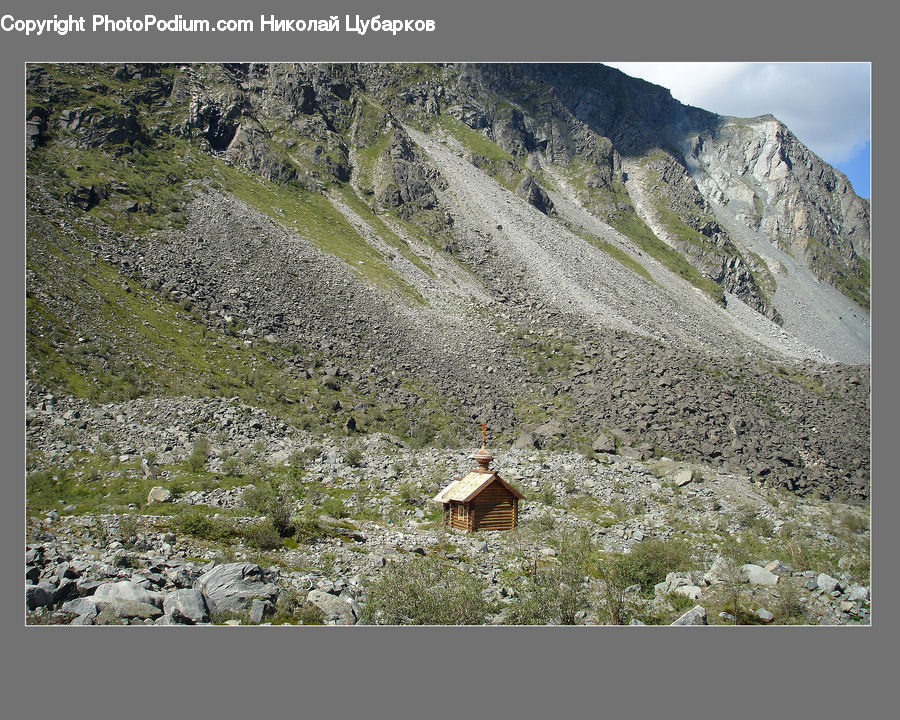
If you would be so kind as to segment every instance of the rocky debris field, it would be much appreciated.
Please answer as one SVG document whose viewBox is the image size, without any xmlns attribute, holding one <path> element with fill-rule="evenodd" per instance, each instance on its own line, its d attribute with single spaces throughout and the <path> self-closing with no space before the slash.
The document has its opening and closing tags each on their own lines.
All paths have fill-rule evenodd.
<svg viewBox="0 0 900 720">
<path fill-rule="evenodd" d="M 385 615 L 372 611 L 390 593 L 402 567 L 434 567 L 448 575 L 447 592 L 470 582 L 481 600 L 462 623 L 612 623 L 607 564 L 631 557 L 636 565 L 614 621 L 635 624 L 669 624 L 688 614 L 681 624 L 781 623 L 862 624 L 870 622 L 868 513 L 864 508 L 793 494 L 708 465 L 597 452 L 591 455 L 515 447 L 495 450 L 495 468 L 525 494 L 516 531 L 465 534 L 443 528 L 429 498 L 472 465 L 472 449 L 411 449 L 391 435 L 323 436 L 289 427 L 262 411 L 220 400 L 155 399 L 92 408 L 63 398 L 45 397 L 29 411 L 28 512 L 26 546 L 26 620 L 30 623 L 71 624 L 352 624 L 383 621 Z M 542 580 L 574 569 L 571 608 L 551 594 Z M 579 565 L 572 560 L 575 547 L 596 560 Z M 406 622 L 431 618 L 411 610 Z"/>
<path fill-rule="evenodd" d="M 592 327 L 527 293 L 495 282 L 497 296 L 481 309 L 458 307 L 459 313 L 391 306 L 356 280 L 339 262 L 233 200 L 213 194 L 195 204 L 199 245 L 190 234 L 173 235 L 168 242 L 149 243 L 137 254 L 115 237 L 100 236 L 94 252 L 151 293 L 185 305 L 218 333 L 233 319 L 242 322 L 241 342 L 259 347 L 299 342 L 325 358 L 323 363 L 309 354 L 293 358 L 288 373 L 352 387 L 382 408 L 399 408 L 413 427 L 437 410 L 433 424 L 447 423 L 452 414 L 465 413 L 455 421 L 483 420 L 510 439 L 539 446 L 572 448 L 592 444 L 601 435 L 614 438 L 615 447 L 634 448 L 644 457 L 664 454 L 721 466 L 725 470 L 746 473 L 804 494 L 814 490 L 830 497 L 863 500 L 869 495 L 869 367 L 706 354 L 699 348 L 678 348 L 624 331 Z M 76 353 L 86 353 L 90 342 L 122 348 L 125 365 L 149 366 L 139 345 L 98 316 L 81 315 Z M 80 314 L 69 293 L 56 293 L 33 277 L 31 291 L 59 316 Z M 231 240 L 222 245 L 213 240 L 222 233 L 263 237 L 268 244 L 264 255 L 247 245 L 225 265 L 220 260 Z M 283 274 L 301 253 L 311 266 L 297 275 L 308 281 L 295 282 Z M 412 379 L 429 387 L 430 397 L 409 384 Z M 497 279 L 510 273 L 497 265 Z M 282 250 L 286 263 L 278 267 Z"/>
</svg>

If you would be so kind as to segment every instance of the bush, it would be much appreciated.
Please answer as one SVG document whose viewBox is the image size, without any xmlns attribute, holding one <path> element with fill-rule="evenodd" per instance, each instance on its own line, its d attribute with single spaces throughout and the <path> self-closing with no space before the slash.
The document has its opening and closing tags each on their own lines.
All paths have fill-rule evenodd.
<svg viewBox="0 0 900 720">
<path fill-rule="evenodd" d="M 485 585 L 484 581 L 461 570 L 447 562 L 435 557 L 414 557 L 406 562 L 388 565 L 378 578 L 367 586 L 368 601 L 363 611 L 361 623 L 382 625 L 470 625 L 483 623 L 489 609 L 482 595 Z"/>
<path fill-rule="evenodd" d="M 251 546 L 260 550 L 273 550 L 282 546 L 282 536 L 270 520 L 248 526 L 242 529 L 241 534 L 244 538 Z"/>
<path fill-rule="evenodd" d="M 589 610 L 589 586 L 584 579 L 591 571 L 595 547 L 588 532 L 581 530 L 563 540 L 555 559 L 542 566 L 535 565 L 534 570 L 528 579 L 526 588 L 512 609 L 510 619 L 515 624 L 544 624 L 575 625 L 578 612 Z"/>
<path fill-rule="evenodd" d="M 266 514 L 273 495 L 272 490 L 266 486 L 246 488 L 241 495 L 241 501 L 243 506 L 259 514 Z"/>
<path fill-rule="evenodd" d="M 233 534 L 232 528 L 223 521 L 211 518 L 200 509 L 193 509 L 178 516 L 174 523 L 176 530 L 182 533 L 206 540 L 213 541 L 225 540 Z"/>
<path fill-rule="evenodd" d="M 222 473 L 228 477 L 234 477 L 241 474 L 242 464 L 238 458 L 234 457 L 230 457 L 225 459 L 222 465 Z"/>
<path fill-rule="evenodd" d="M 125 515 L 119 520 L 118 527 L 122 543 L 127 546 L 132 546 L 137 541 L 138 523 L 137 518 L 131 515 Z"/>
<path fill-rule="evenodd" d="M 327 497 L 321 504 L 321 510 L 324 514 L 337 519 L 345 518 L 349 516 L 349 512 L 340 499 L 332 497 Z"/>
<path fill-rule="evenodd" d="M 269 504 L 269 521 L 275 530 L 282 538 L 291 536 L 295 530 L 291 518 L 291 512 L 289 504 L 281 494 L 275 494 Z"/>
<path fill-rule="evenodd" d="M 631 582 L 628 584 L 639 584 L 646 595 L 652 593 L 655 585 L 665 580 L 665 576 L 672 571 L 688 569 L 692 560 L 692 553 L 687 545 L 678 541 L 664 541 L 657 538 L 649 538 L 635 545 L 627 556 L 623 556 Z"/>
<path fill-rule="evenodd" d="M 353 445 L 347 449 L 345 458 L 347 463 L 352 467 L 359 467 L 362 465 L 363 457 L 362 449 L 357 445 Z"/>
</svg>

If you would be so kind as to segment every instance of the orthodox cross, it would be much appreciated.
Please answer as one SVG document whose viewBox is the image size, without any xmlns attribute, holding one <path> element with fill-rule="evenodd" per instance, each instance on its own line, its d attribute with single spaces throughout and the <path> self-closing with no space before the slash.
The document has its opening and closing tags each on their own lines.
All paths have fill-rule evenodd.
<svg viewBox="0 0 900 720">
<path fill-rule="evenodd" d="M 482 430 L 483 440 L 483 447 L 486 443 L 486 433 L 487 427 L 486 423 L 483 422 L 480 426 L 481 430 Z"/>
</svg>

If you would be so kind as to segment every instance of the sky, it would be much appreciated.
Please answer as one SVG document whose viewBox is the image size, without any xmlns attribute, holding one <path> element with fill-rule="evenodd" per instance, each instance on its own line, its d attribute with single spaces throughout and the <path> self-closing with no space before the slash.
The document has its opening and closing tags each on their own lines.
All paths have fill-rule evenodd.
<svg viewBox="0 0 900 720">
<path fill-rule="evenodd" d="M 629 62 L 604 62 L 632 76 L 639 77 L 667 88 L 678 101 L 720 114 L 743 117 L 771 114 L 786 124 L 798 139 L 824 160 L 847 175 L 855 191 L 862 197 L 870 197 L 870 145 L 871 67 L 869 63 L 701 63 L 681 62 L 659 63 Z"/>
</svg>

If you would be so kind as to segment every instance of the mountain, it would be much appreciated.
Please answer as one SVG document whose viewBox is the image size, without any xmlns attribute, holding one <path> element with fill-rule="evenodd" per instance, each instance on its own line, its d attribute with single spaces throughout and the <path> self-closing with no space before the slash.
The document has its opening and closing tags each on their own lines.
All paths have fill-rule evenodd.
<svg viewBox="0 0 900 720">
<path fill-rule="evenodd" d="M 869 493 L 869 208 L 842 175 L 811 153 L 776 118 L 729 119 L 675 102 L 668 91 L 600 65 L 387 65 L 375 64 L 31 65 L 27 66 L 27 375 L 30 407 L 41 406 L 49 393 L 106 403 L 178 396 L 237 398 L 294 426 L 366 434 L 381 430 L 418 445 L 469 441 L 476 423 L 487 421 L 498 444 L 698 461 L 792 491 L 864 502 Z"/>
</svg>

